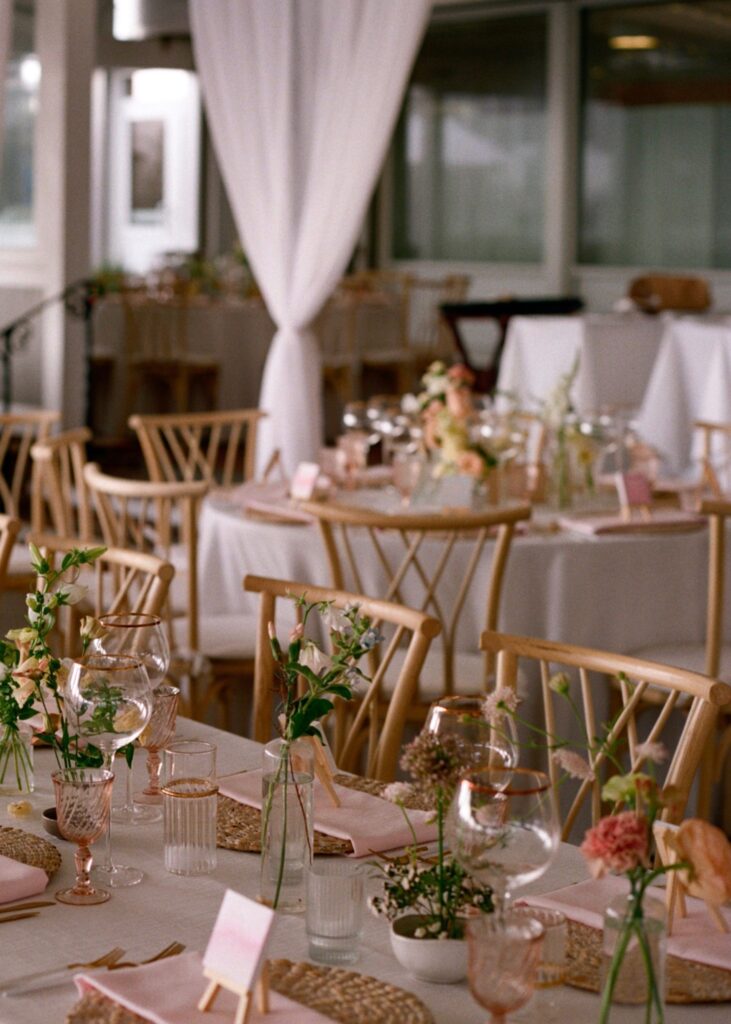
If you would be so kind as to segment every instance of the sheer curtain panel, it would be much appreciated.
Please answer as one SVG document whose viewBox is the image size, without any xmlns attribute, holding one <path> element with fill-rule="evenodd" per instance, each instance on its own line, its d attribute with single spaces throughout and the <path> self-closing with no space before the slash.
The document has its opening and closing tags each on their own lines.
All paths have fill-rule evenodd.
<svg viewBox="0 0 731 1024">
<path fill-rule="evenodd" d="M 261 467 L 278 447 L 286 470 L 291 473 L 298 462 L 315 458 L 321 441 L 321 390 L 319 353 L 309 325 L 335 287 L 349 260 L 403 99 L 409 72 L 427 22 L 431 0 L 208 0 L 191 0 L 190 8 L 194 48 L 211 133 L 240 236 L 277 329 L 265 366 L 260 405 L 269 415 L 260 428 L 259 458 Z"/>
</svg>

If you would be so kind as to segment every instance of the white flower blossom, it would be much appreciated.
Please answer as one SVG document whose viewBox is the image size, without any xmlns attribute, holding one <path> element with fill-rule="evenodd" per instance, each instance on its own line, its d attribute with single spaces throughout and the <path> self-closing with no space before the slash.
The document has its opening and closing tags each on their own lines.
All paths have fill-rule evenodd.
<svg viewBox="0 0 731 1024">
<path fill-rule="evenodd" d="M 313 641 L 307 640 L 304 644 L 302 649 L 299 654 L 298 663 L 319 675 L 322 670 L 327 670 L 330 666 L 332 660 L 322 652 Z"/>
<path fill-rule="evenodd" d="M 484 718 L 491 723 L 499 722 L 507 713 L 512 714 L 516 712 L 520 699 L 514 689 L 508 687 L 501 687 L 488 694 L 483 702 L 482 709 Z"/>
<path fill-rule="evenodd" d="M 658 741 L 646 741 L 637 745 L 635 749 L 635 755 L 639 762 L 645 760 L 652 763 L 659 764 L 665 762 L 668 757 L 668 753 L 667 749 L 663 743 Z"/>
<path fill-rule="evenodd" d="M 564 771 L 570 776 L 577 779 L 593 781 L 595 778 L 595 774 L 593 770 L 586 760 L 580 754 L 575 751 L 564 748 L 554 750 L 551 756 L 552 760 Z"/>
<path fill-rule="evenodd" d="M 386 799 L 395 803 L 402 803 L 411 797 L 412 793 L 412 788 L 408 783 L 400 782 L 393 782 L 386 786 L 381 795 Z"/>
<path fill-rule="evenodd" d="M 76 604 L 82 600 L 87 592 L 86 586 L 74 583 L 63 583 L 57 588 L 56 593 L 59 601 L 69 605 Z"/>
</svg>

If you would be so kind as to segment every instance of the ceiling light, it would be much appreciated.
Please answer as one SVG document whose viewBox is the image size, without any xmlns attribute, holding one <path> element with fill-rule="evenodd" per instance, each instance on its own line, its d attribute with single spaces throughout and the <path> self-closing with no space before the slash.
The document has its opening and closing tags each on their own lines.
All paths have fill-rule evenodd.
<svg viewBox="0 0 731 1024">
<path fill-rule="evenodd" d="M 612 49 L 621 50 L 649 50 L 658 48 L 660 44 L 658 37 L 649 35 L 636 34 L 634 35 L 616 35 L 609 38 L 609 45 Z"/>
</svg>

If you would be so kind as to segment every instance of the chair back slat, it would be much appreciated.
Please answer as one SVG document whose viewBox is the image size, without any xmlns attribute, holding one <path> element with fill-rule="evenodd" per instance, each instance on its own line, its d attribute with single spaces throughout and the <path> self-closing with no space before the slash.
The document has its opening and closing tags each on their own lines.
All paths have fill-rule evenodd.
<svg viewBox="0 0 731 1024">
<path fill-rule="evenodd" d="M 0 511 L 11 516 L 27 519 L 26 504 L 32 492 L 32 480 L 30 451 L 34 443 L 48 438 L 60 419 L 60 412 L 39 409 L 20 413 L 0 413 Z"/>
<path fill-rule="evenodd" d="M 31 525 L 34 533 L 55 533 L 60 536 L 76 538 L 81 541 L 90 541 L 99 536 L 99 527 L 95 520 L 93 507 L 83 473 L 86 462 L 86 446 L 93 436 L 87 427 L 65 431 L 32 445 L 30 452 L 33 463 L 33 482 Z"/>
</svg>

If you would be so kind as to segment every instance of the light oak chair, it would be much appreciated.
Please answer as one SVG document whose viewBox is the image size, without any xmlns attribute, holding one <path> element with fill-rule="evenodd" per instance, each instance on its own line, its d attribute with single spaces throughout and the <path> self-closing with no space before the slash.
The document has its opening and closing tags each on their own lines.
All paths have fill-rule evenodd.
<svg viewBox="0 0 731 1024">
<path fill-rule="evenodd" d="M 719 473 L 723 474 L 728 479 L 731 468 L 731 424 L 722 422 L 700 421 L 695 421 L 694 428 L 701 436 L 701 474 L 700 485 L 716 498 L 720 499 L 724 498 L 724 488 L 719 477 Z"/>
<path fill-rule="evenodd" d="M 477 599 L 484 612 L 476 628 L 497 629 L 504 576 L 516 525 L 529 519 L 532 511 L 528 505 L 496 507 L 481 512 L 423 513 L 411 511 L 390 514 L 333 503 L 302 503 L 302 507 L 318 521 L 334 588 L 375 595 L 386 601 L 396 601 L 435 616 L 442 629 L 439 649 L 433 649 L 421 675 L 417 697 L 412 710 L 415 721 L 422 717 L 433 700 L 454 693 L 472 693 L 486 689 L 492 666 L 492 658 L 458 651 L 458 632 L 468 598 L 477 592 Z M 376 571 L 378 583 L 367 583 L 364 574 Z"/>
<path fill-rule="evenodd" d="M 75 538 L 78 547 L 80 541 L 91 541 L 100 535 L 84 473 L 87 457 L 86 447 L 93 435 L 87 427 L 62 432 L 35 443 L 30 450 L 33 466 L 33 488 L 31 498 L 31 529 L 34 534 L 52 534 Z"/>
<path fill-rule="evenodd" d="M 392 602 L 376 600 L 358 594 L 296 582 L 246 575 L 243 586 L 248 593 L 260 594 L 257 630 L 253 722 L 253 738 L 264 743 L 272 737 L 273 697 L 275 690 L 274 667 L 268 635 L 269 623 L 277 623 L 277 602 L 287 602 L 290 607 L 294 598 L 305 596 L 308 601 L 331 601 L 338 610 L 354 602 L 359 605 L 361 614 L 369 616 L 385 638 L 371 659 L 363 659 L 362 668 L 370 677 L 367 689 L 355 702 L 336 701 L 333 752 L 336 764 L 345 771 L 361 770 L 370 778 L 391 781 L 395 776 L 404 729 L 417 694 L 419 674 L 432 639 L 440 633 L 439 623 L 429 615 Z M 383 702 L 383 682 L 388 669 L 395 666 L 395 658 L 406 649 L 387 706 Z"/>
<path fill-rule="evenodd" d="M 209 488 L 207 481 L 164 482 L 132 480 L 104 474 L 96 464 L 88 463 L 83 472 L 93 498 L 105 543 L 154 553 L 170 561 L 176 568 L 176 585 L 172 588 L 167 613 L 171 636 L 171 649 L 194 665 L 196 653 L 209 660 L 214 676 L 225 676 L 237 681 L 253 672 L 254 629 L 244 630 L 239 616 L 235 614 L 210 616 L 201 614 L 201 596 L 198 560 L 198 520 L 201 503 Z M 190 711 L 195 718 L 207 704 L 207 697 L 198 693 L 191 673 Z"/>
<path fill-rule="evenodd" d="M 22 524 L 19 518 L 0 513 L 0 594 L 7 586 L 6 575 L 9 563 Z"/>
<path fill-rule="evenodd" d="M 174 565 L 155 555 L 110 546 L 93 564 L 80 567 L 78 582 L 88 587 L 86 597 L 80 604 L 61 606 L 57 616 L 55 650 L 59 656 L 70 657 L 79 655 L 79 623 L 82 616 L 134 612 L 159 616 L 163 614 L 170 586 L 175 574 Z M 53 566 L 58 558 L 73 547 L 82 547 L 76 538 L 37 537 L 38 546 Z"/>
<path fill-rule="evenodd" d="M 256 409 L 240 409 L 210 412 L 161 415 L 135 414 L 128 419 L 129 426 L 136 432 L 151 480 L 168 482 L 202 480 L 225 487 L 254 478 L 258 423 L 266 414 Z"/>
<path fill-rule="evenodd" d="M 638 768 L 637 746 L 640 742 L 669 740 L 668 728 L 673 711 L 684 702 L 688 705 L 680 736 L 676 743 L 664 780 L 665 785 L 677 786 L 679 797 L 676 805 L 664 812 L 666 820 L 681 821 L 704 747 L 711 739 L 717 712 L 731 703 L 731 686 L 693 672 L 633 657 L 527 637 L 487 632 L 481 636 L 481 648 L 497 658 L 497 686 L 517 690 L 518 669 L 527 676 L 526 662 L 532 662 L 539 676 L 537 688 L 542 706 L 541 725 L 552 738 L 565 739 L 560 718 L 561 701 L 566 706 L 565 699 L 552 689 L 551 681 L 556 671 L 571 670 L 579 677 L 572 685 L 572 698 L 582 717 L 586 737 L 603 736 L 601 723 L 605 721 L 610 697 L 610 678 L 618 679 L 622 701 L 618 714 L 611 719 L 606 739 L 617 745 L 615 754 L 623 763 L 623 771 Z M 577 791 L 563 818 L 562 838 L 568 839 L 578 821 L 579 812 L 587 808 L 592 822 L 612 808 L 602 805 L 601 792 L 603 782 L 618 771 L 605 752 L 598 750 L 587 756 L 596 778 L 576 782 Z M 560 770 L 546 748 L 547 770 L 558 795 Z M 650 688 L 662 697 L 649 708 L 644 699 Z M 540 746 L 541 741 L 531 732 L 531 740 Z M 529 690 L 523 685 L 521 691 L 524 696 Z"/>
</svg>

